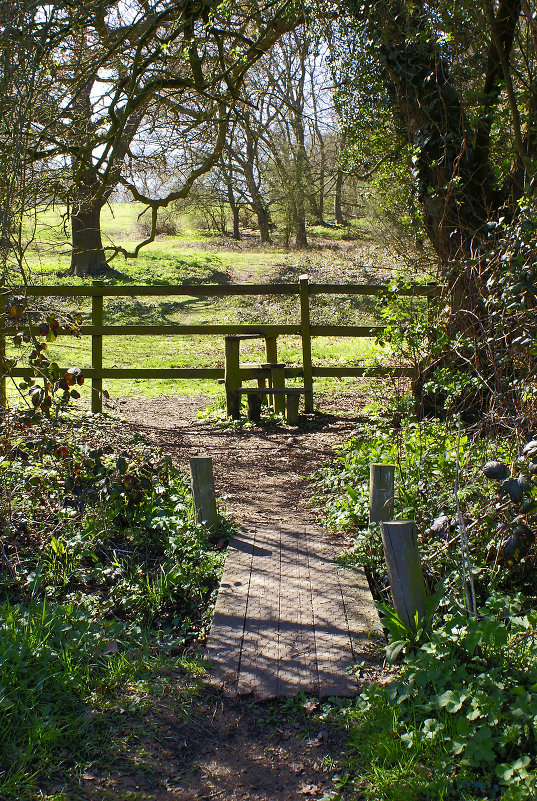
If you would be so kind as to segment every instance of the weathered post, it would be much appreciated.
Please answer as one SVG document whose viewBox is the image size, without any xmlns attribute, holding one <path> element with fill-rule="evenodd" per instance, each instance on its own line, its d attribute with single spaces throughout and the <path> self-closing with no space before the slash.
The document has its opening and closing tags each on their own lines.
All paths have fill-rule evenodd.
<svg viewBox="0 0 537 801">
<path fill-rule="evenodd" d="M 299 279 L 301 322 L 302 355 L 304 386 L 305 392 L 305 413 L 313 413 L 313 387 L 312 366 L 311 343 L 311 328 L 309 298 L 309 284 L 307 275 L 301 275 Z"/>
<path fill-rule="evenodd" d="M 241 385 L 239 362 L 240 340 L 237 336 L 231 335 L 225 336 L 225 379 L 224 377 L 226 396 L 226 414 L 233 419 L 240 419 L 240 409 L 241 399 L 238 391 Z"/>
<path fill-rule="evenodd" d="M 269 337 L 265 337 L 266 363 L 270 364 L 274 364 L 278 362 L 277 351 L 277 337 L 273 336 Z M 269 406 L 274 404 L 274 395 L 267 395 L 266 401 Z M 269 377 L 269 386 L 272 386 L 271 379 Z"/>
<path fill-rule="evenodd" d="M 265 337 L 266 359 L 267 363 L 275 363 L 278 361 L 277 356 L 277 337 L 273 336 L 269 337 Z"/>
<path fill-rule="evenodd" d="M 284 414 L 286 405 L 285 402 L 285 395 L 282 390 L 285 390 L 285 363 L 273 363 L 269 365 L 271 370 L 271 383 L 273 388 L 280 390 L 280 391 L 274 395 L 273 407 L 276 414 Z"/>
<path fill-rule="evenodd" d="M 248 420 L 256 423 L 260 423 L 261 414 L 262 398 L 261 394 L 248 394 L 247 398 L 248 408 Z"/>
<path fill-rule="evenodd" d="M 382 540 L 388 572 L 392 597 L 395 609 L 403 621 L 412 631 L 416 631 L 416 613 L 420 621 L 425 615 L 425 605 L 426 591 L 417 543 L 417 536 L 415 524 L 411 521 L 392 521 L 381 523 Z"/>
<path fill-rule="evenodd" d="M 369 518 L 370 522 L 390 521 L 393 517 L 394 483 L 395 465 L 372 463 L 370 465 L 370 485 Z"/>
<path fill-rule="evenodd" d="M 97 334 L 93 333 L 91 337 L 92 361 L 91 360 L 92 367 L 97 373 L 92 379 L 91 386 L 91 412 L 98 413 L 102 412 L 102 376 L 100 375 L 103 365 L 103 355 L 102 334 Z M 102 328 L 104 317 L 103 294 L 94 294 L 92 297 L 92 326 Z M 104 286 L 102 281 L 94 281 L 92 286 L 97 287 Z"/>
<path fill-rule="evenodd" d="M 190 457 L 190 462 L 191 482 L 193 497 L 194 508 L 197 522 L 203 522 L 213 532 L 217 529 L 217 516 L 212 459 L 209 457 Z"/>
<path fill-rule="evenodd" d="M 298 425 L 300 395 L 297 393 L 291 393 L 286 395 L 286 421 L 288 425 Z"/>
<path fill-rule="evenodd" d="M 0 290 L 0 409 L 3 409 L 7 407 L 7 390 L 6 367 L 5 361 L 6 353 L 6 340 L 5 336 L 6 324 L 6 299 L 5 288 L 1 287 Z"/>
</svg>

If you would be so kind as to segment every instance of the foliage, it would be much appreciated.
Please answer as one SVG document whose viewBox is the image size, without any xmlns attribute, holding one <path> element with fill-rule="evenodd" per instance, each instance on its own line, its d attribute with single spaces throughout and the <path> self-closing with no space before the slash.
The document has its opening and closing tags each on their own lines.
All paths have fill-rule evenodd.
<svg viewBox="0 0 537 801">
<path fill-rule="evenodd" d="M 68 766 L 94 752 L 103 733 L 92 721 L 96 710 L 118 691 L 126 679 L 150 670 L 156 652 L 169 655 L 206 631 L 224 557 L 203 525 L 195 522 L 189 487 L 170 461 L 135 437 L 128 443 L 101 420 L 80 415 L 65 418 L 65 411 L 57 421 L 44 418 L 38 427 L 29 428 L 16 413 L 4 415 L 0 432 L 2 494 L 0 510 L 2 569 L 0 576 L 0 685 L 3 691 L 0 700 L 0 795 L 4 798 L 32 797 L 35 789 L 59 765 Z"/>
<path fill-rule="evenodd" d="M 342 562 L 358 562 L 366 567 L 377 596 L 381 599 L 387 579 L 378 524 L 368 525 L 369 464 L 373 462 L 390 463 L 396 465 L 394 518 L 411 519 L 416 523 L 423 565 L 429 584 L 434 587 L 444 577 L 451 588 L 459 587 L 459 531 L 454 493 L 457 458 L 458 431 L 453 424 L 437 421 L 415 421 L 396 412 L 392 426 L 382 423 L 362 425 L 355 436 L 342 448 L 336 461 L 320 469 L 314 476 L 315 493 L 325 521 L 332 528 L 349 529 L 355 534 L 354 547 L 341 556 Z M 505 441 L 490 441 L 478 431 L 472 436 L 470 430 L 462 434 L 459 444 L 459 502 L 471 543 L 477 591 L 484 597 L 490 586 L 508 587 L 512 582 L 531 593 L 535 557 L 533 550 L 526 549 L 521 560 L 507 558 L 506 543 L 521 524 L 534 528 L 534 482 L 514 505 L 504 489 L 498 494 L 492 484 L 484 480 L 481 472 L 484 464 L 494 457 L 512 460 L 514 475 L 528 473 L 528 458 L 523 455 L 517 464 L 513 446 Z M 523 495 L 527 500 L 526 506 L 521 505 Z"/>
<path fill-rule="evenodd" d="M 528 607 L 523 597 L 492 594 L 476 619 L 471 619 L 454 603 L 444 607 L 442 619 L 424 644 L 406 656 L 402 668 L 388 685 L 367 687 L 356 702 L 336 714 L 350 736 L 348 764 L 354 778 L 354 786 L 365 798 L 386 801 L 449 799 L 480 801 L 496 798 L 513 801 L 534 799 L 537 787 L 537 756 L 534 731 L 537 708 L 537 616 Z"/>
</svg>

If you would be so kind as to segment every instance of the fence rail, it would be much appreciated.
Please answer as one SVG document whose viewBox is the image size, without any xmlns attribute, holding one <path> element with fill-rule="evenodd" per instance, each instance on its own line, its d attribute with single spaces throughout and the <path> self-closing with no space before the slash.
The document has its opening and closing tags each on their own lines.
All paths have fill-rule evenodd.
<svg viewBox="0 0 537 801">
<path fill-rule="evenodd" d="M 146 379 L 169 378 L 196 379 L 226 379 L 226 369 L 208 367 L 186 368 L 103 368 L 103 336 L 120 336 L 220 335 L 238 340 L 243 337 L 258 336 L 265 339 L 267 363 L 277 363 L 277 336 L 296 335 L 301 336 L 302 350 L 302 367 L 284 367 L 284 378 L 302 378 L 304 383 L 306 412 L 313 411 L 313 379 L 322 377 L 413 376 L 413 370 L 407 367 L 317 366 L 312 364 L 311 337 L 373 337 L 382 332 L 383 326 L 322 325 L 312 324 L 310 318 L 310 296 L 315 295 L 345 295 L 382 296 L 388 289 L 385 285 L 362 284 L 322 284 L 310 283 L 307 276 L 302 276 L 296 284 L 190 285 L 111 286 L 96 282 L 87 286 L 34 286 L 0 289 L 0 366 L 5 358 L 6 338 L 11 332 L 5 322 L 9 298 L 18 296 L 35 297 L 91 298 L 91 323 L 80 326 L 80 333 L 91 337 L 91 367 L 84 370 L 85 376 L 92 380 L 91 405 L 94 412 L 102 411 L 102 379 Z M 104 319 L 104 299 L 114 297 L 162 297 L 179 296 L 202 297 L 255 296 L 297 296 L 300 303 L 300 322 L 296 324 L 234 324 L 107 325 Z M 429 302 L 439 295 L 435 284 L 415 285 L 398 290 L 398 294 L 409 297 L 425 297 Z M 16 366 L 0 374 L 0 405 L 6 405 L 6 377 L 21 377 L 29 374 L 30 368 Z M 264 381 L 267 376 L 267 367 L 245 365 L 239 367 L 240 381 L 255 380 Z M 37 327 L 28 325 L 26 329 L 38 335 Z"/>
</svg>

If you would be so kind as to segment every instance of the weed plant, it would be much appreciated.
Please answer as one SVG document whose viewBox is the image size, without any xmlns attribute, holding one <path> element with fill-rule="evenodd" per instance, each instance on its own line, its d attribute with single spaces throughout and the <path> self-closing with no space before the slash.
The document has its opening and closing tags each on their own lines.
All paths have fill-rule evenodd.
<svg viewBox="0 0 537 801">
<path fill-rule="evenodd" d="M 395 518 L 415 520 L 422 561 L 431 592 L 436 584 L 441 604 L 416 634 L 409 632 L 391 609 L 384 619 L 388 634 L 387 656 L 397 661 L 389 684 L 366 686 L 358 700 L 342 710 L 330 705 L 325 712 L 346 730 L 348 738 L 346 756 L 347 786 L 370 801 L 491 801 L 529 801 L 537 796 L 537 752 L 535 729 L 537 718 L 537 627 L 534 548 L 529 547 L 512 556 L 516 533 L 526 532 L 531 545 L 535 523 L 534 441 L 528 444 L 518 460 L 516 445 L 469 431 L 461 433 L 455 423 L 413 420 L 407 417 L 362 426 L 333 463 L 319 470 L 314 478 L 319 505 L 328 524 L 354 533 L 354 546 L 341 556 L 342 563 L 364 565 L 377 598 L 389 602 L 389 590 L 378 526 L 368 524 L 368 481 L 371 461 L 396 464 Z M 459 503 L 469 537 L 472 566 L 479 606 L 474 617 L 464 607 L 460 576 L 460 539 L 454 491 L 457 464 L 459 468 Z M 485 462 L 490 470 L 500 472 L 503 483 L 488 480 L 482 475 Z M 333 799 L 347 798 L 336 788 Z"/>
<path fill-rule="evenodd" d="M 224 557 L 206 528 L 195 521 L 189 486 L 167 458 L 142 442 L 139 437 L 118 437 L 104 419 L 80 415 L 28 429 L 17 414 L 5 415 L 1 426 L 2 531 L 0 591 L 0 798 L 33 798 L 52 776 L 99 754 L 107 729 L 106 717 L 100 730 L 99 715 L 125 687 L 125 683 L 138 681 L 167 656 L 172 660 L 207 628 Z"/>
</svg>

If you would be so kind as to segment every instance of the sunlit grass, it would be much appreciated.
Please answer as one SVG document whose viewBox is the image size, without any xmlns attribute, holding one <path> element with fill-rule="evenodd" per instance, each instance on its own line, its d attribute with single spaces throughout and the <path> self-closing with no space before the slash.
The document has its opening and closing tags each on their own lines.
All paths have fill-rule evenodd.
<svg viewBox="0 0 537 801">
<path fill-rule="evenodd" d="M 274 245 L 260 247 L 247 238 L 239 243 L 202 231 L 195 231 L 187 217 L 178 220 L 178 236 L 162 236 L 142 250 L 137 259 L 114 258 L 111 264 L 113 272 L 103 278 L 106 284 L 122 285 L 187 284 L 285 281 L 294 284 L 302 273 L 308 273 L 312 281 L 339 282 L 372 279 L 367 269 L 374 269 L 373 280 L 378 280 L 381 264 L 378 254 L 364 250 L 370 268 L 360 266 L 356 255 L 350 256 L 337 250 L 298 252 L 286 252 Z M 104 324 L 129 325 L 236 323 L 299 324 L 300 298 L 272 296 L 208 298 L 183 296 L 104 299 Z M 104 367 L 111 368 L 224 367 L 224 336 L 108 336 L 103 339 Z M 59 274 L 69 267 L 69 231 L 61 228 L 63 208 L 40 211 L 36 217 L 35 243 L 28 250 L 28 262 L 34 281 L 46 284 L 81 285 L 92 281 Z M 316 337 L 312 343 L 313 365 L 377 365 L 385 358 L 385 351 L 371 338 L 364 339 Z M 216 381 L 167 379 L 104 380 L 104 386 L 112 397 L 140 394 L 155 397 L 162 394 L 202 394 L 219 398 L 224 390 Z M 366 325 L 377 321 L 378 307 L 374 299 L 358 297 L 313 296 L 311 302 L 312 323 Z M 133 248 L 140 235 L 138 216 L 144 207 L 134 203 L 117 203 L 102 210 L 103 237 Z M 89 337 L 62 337 L 49 348 L 48 356 L 63 366 L 89 368 L 91 361 L 91 342 Z M 301 342 L 299 336 L 278 338 L 278 358 L 291 366 L 301 365 Z M 91 324 L 91 302 L 89 298 L 45 301 L 59 314 L 75 310 L 82 313 L 84 323 Z M 265 362 L 264 342 L 260 339 L 246 341 L 241 344 L 241 360 L 249 362 Z M 318 379 L 314 389 L 328 393 L 336 383 L 334 379 Z M 316 236 L 341 235 L 340 230 L 323 228 L 311 231 Z M 347 231 L 348 236 L 362 228 L 361 222 Z M 88 402 L 87 389 L 80 402 Z"/>
</svg>

